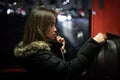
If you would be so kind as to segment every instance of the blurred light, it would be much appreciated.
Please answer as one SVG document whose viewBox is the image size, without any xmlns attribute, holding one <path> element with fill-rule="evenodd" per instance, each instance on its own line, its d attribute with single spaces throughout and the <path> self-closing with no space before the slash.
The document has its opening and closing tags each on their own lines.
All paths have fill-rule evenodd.
<svg viewBox="0 0 120 80">
<path fill-rule="evenodd" d="M 57 19 L 60 21 L 71 20 L 72 19 L 71 15 L 65 16 L 67 15 L 61 15 L 61 14 L 57 16 Z"/>
<path fill-rule="evenodd" d="M 83 32 L 81 30 L 79 33 L 78 31 L 77 38 L 79 39 L 83 37 Z"/>
<path fill-rule="evenodd" d="M 71 1 L 67 0 L 65 1 L 61 4 L 66 5 Z"/>
<path fill-rule="evenodd" d="M 59 21 L 65 21 L 66 20 L 66 16 L 64 15 L 58 15 L 57 17 Z"/>
<path fill-rule="evenodd" d="M 82 17 L 85 17 L 85 12 L 82 10 L 80 10 L 79 13 Z"/>
<path fill-rule="evenodd" d="M 63 5 L 66 5 L 68 3 L 65 1 L 64 0 Z"/>
<path fill-rule="evenodd" d="M 67 0 L 65 1 L 69 3 L 69 0 Z"/>
<path fill-rule="evenodd" d="M 17 5 L 17 2 L 14 2 L 13 5 Z"/>
<path fill-rule="evenodd" d="M 72 19 L 71 15 L 68 15 L 67 18 L 67 20 L 71 20 Z"/>
<path fill-rule="evenodd" d="M 83 16 L 84 18 L 85 14 L 84 12 L 83 12 L 81 12 L 81 16 Z"/>
<path fill-rule="evenodd" d="M 22 8 L 20 11 L 23 16 L 27 15 L 26 14 L 26 13 Z"/>
<path fill-rule="evenodd" d="M 13 13 L 15 11 L 12 9 L 7 9 L 7 14 Z"/>
<path fill-rule="evenodd" d="M 92 14 L 95 15 L 96 15 L 96 11 L 92 11 Z"/>
</svg>

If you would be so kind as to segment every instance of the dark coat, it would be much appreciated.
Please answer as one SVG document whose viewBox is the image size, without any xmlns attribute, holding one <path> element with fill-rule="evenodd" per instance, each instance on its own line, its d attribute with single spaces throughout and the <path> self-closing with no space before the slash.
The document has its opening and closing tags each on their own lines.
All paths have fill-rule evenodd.
<svg viewBox="0 0 120 80">
<path fill-rule="evenodd" d="M 88 80 L 120 80 L 120 68 L 119 70 L 120 66 L 120 36 L 110 33 L 107 33 L 107 38 L 106 42 L 102 48 L 98 56 L 97 55 L 92 66 L 89 68 L 88 73 Z"/>
<path fill-rule="evenodd" d="M 50 46 L 46 43 L 44 41 L 40 41 L 32 42 L 32 43 L 28 45 L 23 47 L 21 41 L 19 44 L 15 49 L 14 51 L 15 55 L 18 59 L 18 61 L 22 66 L 28 70 L 29 77 L 30 79 L 33 78 L 35 80 L 39 80 L 43 79 L 44 80 L 48 79 L 57 80 L 71 80 L 73 78 L 73 80 L 76 80 L 72 77 L 74 76 L 74 77 L 81 74 L 91 63 L 94 59 L 94 58 L 100 51 L 102 46 L 96 42 L 92 39 L 90 38 L 81 48 L 74 59 L 70 60 L 71 61 L 66 61 L 62 59 L 62 55 L 59 54 L 61 54 L 60 51 L 61 44 L 54 42 L 49 42 L 53 45 Z M 60 46 L 57 46 L 58 45 Z M 67 79 L 68 78 L 70 79 Z"/>
</svg>

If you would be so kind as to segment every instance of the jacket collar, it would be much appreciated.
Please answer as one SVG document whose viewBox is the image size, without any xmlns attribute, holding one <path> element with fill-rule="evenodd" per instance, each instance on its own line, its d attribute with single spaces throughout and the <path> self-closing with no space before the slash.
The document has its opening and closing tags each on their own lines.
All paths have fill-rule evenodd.
<svg viewBox="0 0 120 80">
<path fill-rule="evenodd" d="M 51 45 L 51 47 L 60 49 L 61 48 L 63 44 L 60 43 L 55 40 L 48 40 Z"/>
</svg>

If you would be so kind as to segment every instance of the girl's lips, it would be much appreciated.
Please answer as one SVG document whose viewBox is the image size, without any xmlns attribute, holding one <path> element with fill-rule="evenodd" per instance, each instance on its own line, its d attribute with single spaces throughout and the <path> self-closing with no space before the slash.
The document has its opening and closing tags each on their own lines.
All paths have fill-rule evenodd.
<svg viewBox="0 0 120 80">
<path fill-rule="evenodd" d="M 56 37 L 57 35 L 58 34 L 54 34 L 52 35 Z"/>
<path fill-rule="evenodd" d="M 56 38 L 57 36 L 57 34 L 53 34 L 53 37 Z"/>
</svg>

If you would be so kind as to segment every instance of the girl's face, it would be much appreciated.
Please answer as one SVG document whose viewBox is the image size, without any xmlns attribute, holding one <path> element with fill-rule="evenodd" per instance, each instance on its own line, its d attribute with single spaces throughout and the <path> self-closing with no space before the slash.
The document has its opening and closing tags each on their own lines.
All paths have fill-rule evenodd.
<svg viewBox="0 0 120 80">
<path fill-rule="evenodd" d="M 47 30 L 46 35 L 48 39 L 56 39 L 57 35 L 57 34 L 56 21 L 57 20 L 54 20 L 50 28 Z"/>
</svg>

